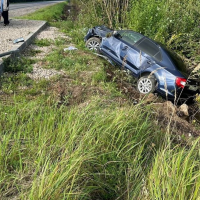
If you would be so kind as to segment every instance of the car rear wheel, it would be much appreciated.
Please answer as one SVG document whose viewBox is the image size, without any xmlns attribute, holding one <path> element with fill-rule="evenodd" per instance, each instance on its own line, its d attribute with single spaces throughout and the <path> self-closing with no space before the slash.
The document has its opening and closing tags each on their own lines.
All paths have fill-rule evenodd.
<svg viewBox="0 0 200 200">
<path fill-rule="evenodd" d="M 86 47 L 90 50 L 96 51 L 99 52 L 99 48 L 101 41 L 100 39 L 96 37 L 93 37 L 89 39 L 86 41 Z"/>
<path fill-rule="evenodd" d="M 137 83 L 137 89 L 140 93 L 145 94 L 151 93 L 155 91 L 156 87 L 156 81 L 154 77 L 149 75 L 147 75 L 140 77 L 140 78 Z"/>
</svg>

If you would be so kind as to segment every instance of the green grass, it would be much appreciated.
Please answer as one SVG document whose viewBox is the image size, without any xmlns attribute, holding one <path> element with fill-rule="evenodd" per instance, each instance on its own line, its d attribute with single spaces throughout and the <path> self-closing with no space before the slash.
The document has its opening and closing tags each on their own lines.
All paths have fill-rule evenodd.
<svg viewBox="0 0 200 200">
<path fill-rule="evenodd" d="M 193 145 L 193 147 L 188 150 L 187 148 L 182 148 L 164 149 L 158 152 L 155 158 L 155 161 L 149 176 L 149 183 L 148 183 L 152 197 L 157 199 L 161 199 L 164 197 L 167 199 L 199 199 L 200 192 L 199 191 L 200 181 L 199 183 L 200 178 L 199 165 L 199 154 L 195 149 L 200 144 L 198 139 Z M 190 193 L 187 191 L 193 191 Z"/>
<path fill-rule="evenodd" d="M 40 47 L 46 46 L 50 46 L 51 45 L 51 41 L 50 41 L 47 39 L 39 39 L 41 40 L 36 39 L 34 42 L 34 44 Z"/>
<path fill-rule="evenodd" d="M 35 42 L 38 46 L 54 45 L 53 51 L 40 62 L 42 67 L 64 70 L 65 74 L 50 80 L 35 81 L 29 78 L 26 73 L 31 69 L 32 61 L 26 58 L 7 62 L 8 71 L 13 73 L 6 73 L 1 77 L 0 94 L 0 199 L 9 199 L 16 198 L 24 200 L 48 199 L 87 200 L 95 199 L 106 200 L 132 200 L 170 199 L 174 200 L 191 199 L 195 200 L 200 198 L 200 172 L 199 139 L 192 139 L 188 142 L 174 141 L 172 136 L 166 130 L 162 130 L 154 119 L 151 105 L 144 106 L 143 102 L 133 106 L 132 101 L 118 89 L 116 79 L 120 80 L 126 78 L 127 83 L 132 81 L 118 70 L 114 70 L 115 77 L 109 81 L 106 70 L 113 70 L 109 63 L 86 50 L 81 38 L 85 29 L 79 25 L 70 21 L 52 22 L 63 32 L 72 37 L 72 41 L 79 50 L 67 52 L 63 50 L 70 41 L 61 38 L 55 41 L 39 40 Z M 30 19 L 38 18 L 53 21 L 51 17 L 55 14 L 53 9 L 49 14 L 49 7 L 42 12 L 32 13 Z M 30 54 L 35 55 L 40 52 L 34 51 Z M 62 10 L 59 3 L 61 14 Z M 66 23 L 70 25 L 65 27 Z"/>
<path fill-rule="evenodd" d="M 45 8 L 40 9 L 37 11 L 33 13 L 29 14 L 25 16 L 19 17 L 17 17 L 21 19 L 38 20 L 42 20 L 50 22 L 48 23 L 61 20 L 61 18 L 60 18 L 62 15 L 63 7 L 68 3 L 64 2 L 62 3 L 60 3 L 55 5 L 49 6 Z"/>
</svg>

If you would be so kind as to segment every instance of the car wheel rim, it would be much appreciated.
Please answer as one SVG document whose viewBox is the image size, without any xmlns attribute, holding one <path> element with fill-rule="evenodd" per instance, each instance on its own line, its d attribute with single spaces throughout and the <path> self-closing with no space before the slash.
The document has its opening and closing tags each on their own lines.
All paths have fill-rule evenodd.
<svg viewBox="0 0 200 200">
<path fill-rule="evenodd" d="M 152 90 L 152 84 L 151 80 L 147 78 L 144 78 L 140 80 L 138 84 L 138 89 L 140 93 L 147 94 Z"/>
<path fill-rule="evenodd" d="M 96 41 L 90 41 L 87 45 L 87 46 L 89 49 L 90 50 L 98 50 L 99 46 L 99 43 Z"/>
</svg>

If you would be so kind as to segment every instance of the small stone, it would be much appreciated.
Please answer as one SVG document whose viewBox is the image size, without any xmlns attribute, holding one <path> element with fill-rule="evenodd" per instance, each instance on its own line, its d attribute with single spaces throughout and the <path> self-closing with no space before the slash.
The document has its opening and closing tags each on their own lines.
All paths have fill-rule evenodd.
<svg viewBox="0 0 200 200">
<path fill-rule="evenodd" d="M 168 111 L 174 113 L 176 112 L 176 106 L 170 101 L 168 101 L 163 104 L 163 109 L 167 108 L 165 109 Z"/>
<path fill-rule="evenodd" d="M 185 116 L 189 116 L 188 109 L 188 105 L 184 104 L 182 104 L 179 108 L 178 110 L 180 114 Z"/>
</svg>

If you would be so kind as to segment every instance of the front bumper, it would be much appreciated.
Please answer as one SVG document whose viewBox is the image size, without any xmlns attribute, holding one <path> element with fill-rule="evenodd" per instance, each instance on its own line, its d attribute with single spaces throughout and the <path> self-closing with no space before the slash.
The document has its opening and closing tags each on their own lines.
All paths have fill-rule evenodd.
<svg viewBox="0 0 200 200">
<path fill-rule="evenodd" d="M 89 38 L 93 36 L 93 34 L 92 29 L 89 29 L 85 37 L 84 38 L 84 42 L 86 42 Z"/>
</svg>

